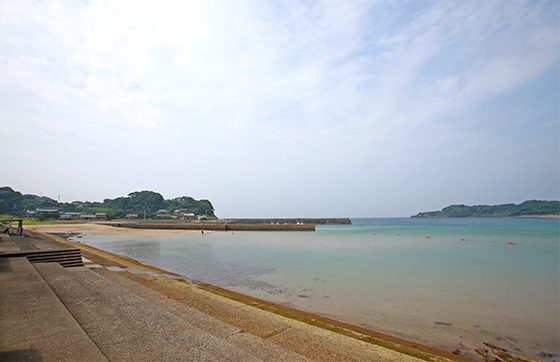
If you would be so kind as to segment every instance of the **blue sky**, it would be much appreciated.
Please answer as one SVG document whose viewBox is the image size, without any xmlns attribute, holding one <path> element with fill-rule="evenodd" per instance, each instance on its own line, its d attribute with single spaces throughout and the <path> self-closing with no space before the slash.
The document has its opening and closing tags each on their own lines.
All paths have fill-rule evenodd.
<svg viewBox="0 0 560 362">
<path fill-rule="evenodd" d="M 242 1 L 54 1 L 8 0 L 0 2 L 0 134 L 3 140 L 0 155 L 5 162 L 0 183 L 25 193 L 43 194 L 62 201 L 99 201 L 141 190 L 158 191 L 167 199 L 184 195 L 211 200 L 219 217 L 360 217 L 405 216 L 454 204 L 483 204 L 518 203 L 528 199 L 558 199 L 560 191 L 559 66 L 559 1 Z"/>
</svg>

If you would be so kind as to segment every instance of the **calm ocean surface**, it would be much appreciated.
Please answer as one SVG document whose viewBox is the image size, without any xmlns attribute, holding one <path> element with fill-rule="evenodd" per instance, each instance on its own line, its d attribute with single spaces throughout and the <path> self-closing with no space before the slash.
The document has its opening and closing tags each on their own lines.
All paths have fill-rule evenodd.
<svg viewBox="0 0 560 362">
<path fill-rule="evenodd" d="M 373 218 L 369 219 L 352 219 L 353 225 L 317 226 L 316 232 L 215 232 L 202 235 L 129 237 L 86 234 L 81 240 L 87 244 L 131 258 L 182 275 L 191 280 L 198 280 L 231 290 L 450 351 L 461 349 L 467 351 L 470 357 L 480 359 L 473 348 L 486 348 L 482 342 L 494 344 L 520 355 L 536 356 L 543 360 L 558 361 L 559 346 L 560 250 L 559 220 L 537 219 L 438 219 Z"/>
</svg>

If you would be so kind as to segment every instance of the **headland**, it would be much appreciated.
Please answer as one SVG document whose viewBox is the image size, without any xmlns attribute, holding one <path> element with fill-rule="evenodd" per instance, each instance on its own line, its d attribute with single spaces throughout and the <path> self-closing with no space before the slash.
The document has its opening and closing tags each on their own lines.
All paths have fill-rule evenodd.
<svg viewBox="0 0 560 362">
<path fill-rule="evenodd" d="M 459 205 L 450 205 L 438 211 L 421 212 L 410 217 L 413 218 L 545 218 L 556 219 L 560 218 L 560 201 L 551 201 L 529 200 L 519 204 L 483 205 L 468 206 L 463 204 Z"/>
</svg>

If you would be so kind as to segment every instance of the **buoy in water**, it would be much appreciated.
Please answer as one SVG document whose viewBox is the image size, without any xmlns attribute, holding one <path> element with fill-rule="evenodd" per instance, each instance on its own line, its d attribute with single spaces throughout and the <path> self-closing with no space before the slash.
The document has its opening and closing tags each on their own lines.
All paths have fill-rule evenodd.
<svg viewBox="0 0 560 362">
<path fill-rule="evenodd" d="M 426 236 L 426 238 L 431 238 L 428 236 Z"/>
<path fill-rule="evenodd" d="M 353 232 L 356 233 L 356 231 Z"/>
<path fill-rule="evenodd" d="M 377 232 L 374 232 L 374 236 L 376 233 Z"/>
<path fill-rule="evenodd" d="M 398 234 L 399 237 L 401 234 Z"/>
<path fill-rule="evenodd" d="M 510 245 L 514 243 L 510 242 L 512 241 L 508 242 L 509 245 L 510 243 Z"/>
<path fill-rule="evenodd" d="M 460 239 L 463 241 L 466 239 L 464 238 Z"/>
</svg>

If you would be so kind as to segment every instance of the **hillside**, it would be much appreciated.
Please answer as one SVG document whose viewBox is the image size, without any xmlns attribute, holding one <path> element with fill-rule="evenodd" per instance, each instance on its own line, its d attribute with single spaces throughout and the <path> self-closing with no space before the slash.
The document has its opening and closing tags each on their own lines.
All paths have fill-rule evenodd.
<svg viewBox="0 0 560 362">
<path fill-rule="evenodd" d="M 518 217 L 537 216 L 560 215 L 560 201 L 547 201 L 529 200 L 517 205 L 516 204 L 484 205 L 469 206 L 463 205 L 453 205 L 446 207 L 439 211 L 422 212 L 410 217 L 412 218 L 457 218 L 476 217 L 481 218 L 504 217 Z"/>
<path fill-rule="evenodd" d="M 0 187 L 0 215 L 24 216 L 27 210 L 35 210 L 41 208 L 57 209 L 58 212 L 77 213 L 83 214 L 106 213 L 109 219 L 119 218 L 123 218 L 130 213 L 136 213 L 143 216 L 145 212 L 147 218 L 155 217 L 157 211 L 161 209 L 166 209 L 172 212 L 177 209 L 187 209 L 189 213 L 197 215 L 204 215 L 211 218 L 215 218 L 214 209 L 210 201 L 206 200 L 197 200 L 188 196 L 183 196 L 167 200 L 159 193 L 151 191 L 138 191 L 130 193 L 126 196 L 113 199 L 106 199 L 101 202 L 87 202 L 75 201 L 71 203 L 62 203 L 47 197 L 43 197 L 27 194 L 25 195 L 6 186 L 7 187 Z"/>
</svg>

